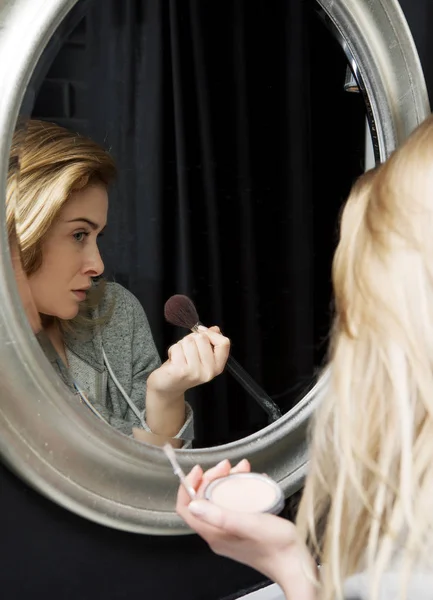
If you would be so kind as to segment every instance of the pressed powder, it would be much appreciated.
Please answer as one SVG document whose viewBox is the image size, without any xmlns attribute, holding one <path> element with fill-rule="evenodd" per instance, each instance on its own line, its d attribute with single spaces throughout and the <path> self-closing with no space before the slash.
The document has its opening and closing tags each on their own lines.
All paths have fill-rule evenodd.
<svg viewBox="0 0 433 600">
<path fill-rule="evenodd" d="M 237 511 L 253 513 L 262 512 L 277 514 L 281 511 L 284 505 L 284 497 L 281 489 L 271 478 L 255 473 L 239 473 L 229 475 L 215 480 L 208 485 L 205 490 L 204 495 L 206 499 L 221 507 Z"/>
</svg>

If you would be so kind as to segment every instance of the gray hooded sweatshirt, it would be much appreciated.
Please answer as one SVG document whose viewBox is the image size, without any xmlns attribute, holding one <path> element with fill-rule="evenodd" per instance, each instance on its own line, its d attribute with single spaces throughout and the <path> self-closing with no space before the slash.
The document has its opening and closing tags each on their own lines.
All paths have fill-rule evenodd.
<svg viewBox="0 0 433 600">
<path fill-rule="evenodd" d="M 97 412 L 114 428 L 127 435 L 132 435 L 132 427 L 140 427 L 150 431 L 145 421 L 146 381 L 151 372 L 159 367 L 161 363 L 144 310 L 135 296 L 117 283 L 107 283 L 104 297 L 98 308 L 92 311 L 92 318 L 96 319 L 112 310 L 112 314 L 108 322 L 90 331 L 65 334 L 65 346 L 69 366 L 67 383 L 74 393 L 81 389 Z M 193 437 L 193 417 L 191 407 L 186 404 L 186 421 L 176 436 L 185 440 L 185 447 L 189 446 Z M 62 368 L 57 356 L 45 351 L 57 372 L 61 372 Z M 139 418 L 125 398 L 125 393 L 140 414 Z"/>
</svg>

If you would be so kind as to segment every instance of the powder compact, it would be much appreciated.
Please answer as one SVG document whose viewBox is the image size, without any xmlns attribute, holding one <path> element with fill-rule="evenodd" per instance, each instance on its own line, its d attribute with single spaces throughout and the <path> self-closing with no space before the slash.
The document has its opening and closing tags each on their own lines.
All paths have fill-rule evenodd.
<svg viewBox="0 0 433 600">
<path fill-rule="evenodd" d="M 277 483 L 267 476 L 256 473 L 235 473 L 213 480 L 206 488 L 204 492 L 204 498 L 221 507 L 241 512 L 254 513 L 264 513 L 279 514 L 284 506 L 284 495 Z"/>
</svg>

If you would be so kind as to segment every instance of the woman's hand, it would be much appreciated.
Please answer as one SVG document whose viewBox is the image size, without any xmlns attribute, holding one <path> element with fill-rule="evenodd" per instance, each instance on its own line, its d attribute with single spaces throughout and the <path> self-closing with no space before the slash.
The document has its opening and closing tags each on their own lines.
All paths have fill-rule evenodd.
<svg viewBox="0 0 433 600">
<path fill-rule="evenodd" d="M 184 394 L 186 390 L 211 380 L 223 371 L 230 351 L 230 341 L 220 333 L 219 328 L 215 326 L 208 329 L 203 327 L 199 333 L 193 333 L 185 337 L 177 343 L 169 348 L 167 361 L 160 367 L 151 373 L 147 381 L 147 389 L 167 397 L 178 398 Z"/>
<path fill-rule="evenodd" d="M 218 327 L 213 327 L 209 329 L 203 328 L 200 333 L 190 334 L 169 349 L 168 354 L 169 358 L 163 365 L 151 373 L 147 380 L 146 407 L 146 421 L 153 434 L 160 436 L 175 437 L 185 422 L 186 411 L 184 399 L 184 392 L 190 388 L 209 381 L 222 372 L 228 358 L 230 347 L 230 341 L 221 334 Z"/>
<path fill-rule="evenodd" d="M 243 461 L 232 470 L 229 461 L 224 461 L 205 474 L 197 465 L 188 476 L 188 480 L 197 492 L 197 500 L 191 501 L 182 485 L 179 489 L 176 510 L 186 523 L 206 541 L 214 552 L 252 567 L 280 585 L 289 599 L 304 600 L 312 600 L 316 598 L 315 586 L 306 575 L 307 571 L 315 572 L 314 562 L 305 545 L 299 538 L 295 525 L 288 521 L 270 514 L 251 514 L 223 509 L 208 501 L 202 499 L 204 489 L 208 483 L 217 477 L 223 476 L 235 471 L 250 471 L 249 462 Z"/>
</svg>

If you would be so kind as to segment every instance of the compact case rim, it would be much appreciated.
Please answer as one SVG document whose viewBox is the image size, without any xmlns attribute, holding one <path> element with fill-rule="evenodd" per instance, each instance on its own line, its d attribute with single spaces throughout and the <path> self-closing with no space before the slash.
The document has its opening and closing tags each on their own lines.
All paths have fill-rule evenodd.
<svg viewBox="0 0 433 600">
<path fill-rule="evenodd" d="M 207 500 L 212 501 L 212 493 L 215 488 L 225 480 L 232 478 L 241 479 L 258 479 L 262 481 L 273 488 L 276 496 L 275 501 L 264 510 L 256 512 L 274 514 L 276 515 L 280 513 L 284 507 L 285 501 L 283 492 L 279 485 L 272 479 L 268 476 L 252 472 L 246 473 L 232 473 L 228 475 L 217 478 L 207 485 L 204 491 L 204 498 Z"/>
</svg>

